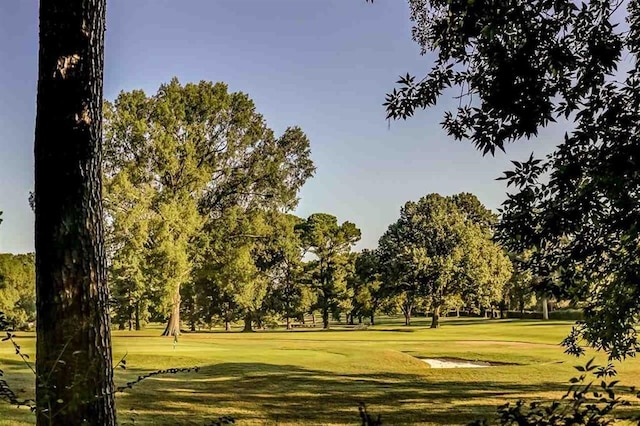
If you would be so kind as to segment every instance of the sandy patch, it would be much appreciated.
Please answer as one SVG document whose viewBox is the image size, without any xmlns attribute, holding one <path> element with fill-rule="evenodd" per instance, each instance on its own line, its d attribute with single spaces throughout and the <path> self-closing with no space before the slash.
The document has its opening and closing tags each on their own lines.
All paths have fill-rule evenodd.
<svg viewBox="0 0 640 426">
<path fill-rule="evenodd" d="M 439 358 L 422 358 L 421 361 L 425 362 L 432 368 L 436 369 L 457 368 L 483 368 L 490 367 L 493 365 L 491 363 L 483 361 L 475 361 Z"/>
</svg>

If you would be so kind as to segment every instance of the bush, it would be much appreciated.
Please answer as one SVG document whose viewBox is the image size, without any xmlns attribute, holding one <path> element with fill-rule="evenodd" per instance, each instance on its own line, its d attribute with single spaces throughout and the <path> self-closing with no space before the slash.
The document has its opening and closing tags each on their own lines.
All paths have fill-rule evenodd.
<svg viewBox="0 0 640 426">
<path fill-rule="evenodd" d="M 543 317 L 542 313 L 540 312 L 524 311 L 526 312 L 514 311 L 507 311 L 507 318 L 526 319 L 542 319 Z"/>
<path fill-rule="evenodd" d="M 549 318 L 555 320 L 567 320 L 580 321 L 584 319 L 584 313 L 582 309 L 572 309 L 568 308 L 554 311 L 549 313 Z"/>
</svg>

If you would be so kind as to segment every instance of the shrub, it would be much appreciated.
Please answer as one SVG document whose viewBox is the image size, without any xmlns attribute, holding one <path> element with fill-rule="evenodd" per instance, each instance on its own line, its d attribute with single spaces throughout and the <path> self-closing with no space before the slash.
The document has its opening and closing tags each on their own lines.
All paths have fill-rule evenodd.
<svg viewBox="0 0 640 426">
<path fill-rule="evenodd" d="M 572 309 L 566 308 L 568 309 L 562 309 L 554 311 L 549 313 L 549 318 L 555 320 L 565 320 L 582 321 L 584 318 L 584 313 L 582 309 Z"/>
<path fill-rule="evenodd" d="M 507 318 L 526 319 L 542 319 L 543 317 L 542 313 L 540 312 L 524 311 L 526 312 L 514 311 L 507 311 Z"/>
</svg>

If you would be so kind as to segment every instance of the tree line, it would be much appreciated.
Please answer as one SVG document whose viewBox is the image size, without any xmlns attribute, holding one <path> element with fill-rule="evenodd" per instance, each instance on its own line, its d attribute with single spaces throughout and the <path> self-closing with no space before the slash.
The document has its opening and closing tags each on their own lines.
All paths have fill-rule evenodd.
<svg viewBox="0 0 640 426">
<path fill-rule="evenodd" d="M 446 197 L 434 193 L 403 205 L 398 218 L 380 238 L 377 248 L 354 252 L 352 247 L 360 240 L 361 230 L 349 221 L 341 223 L 330 213 L 317 213 L 303 219 L 291 213 L 297 204 L 299 190 L 315 171 L 309 141 L 302 129 L 294 126 L 275 136 L 247 94 L 229 91 L 225 84 L 206 82 L 182 84 L 175 78 L 151 96 L 137 90 L 122 93 L 112 102 L 104 102 L 104 125 L 103 170 L 107 268 L 112 322 L 120 329 L 139 330 L 150 322 L 166 322 L 165 335 L 179 335 L 181 326 L 193 330 L 219 325 L 228 330 L 238 321 L 244 322 L 244 331 L 283 323 L 290 329 L 295 322 L 314 321 L 318 312 L 324 329 L 334 320 L 374 324 L 377 314 L 402 314 L 408 326 L 415 312 L 432 313 L 432 327 L 438 327 L 440 316 L 448 310 L 479 312 L 514 309 L 522 310 L 532 304 L 532 276 L 517 266 L 521 256 L 508 255 L 494 239 L 499 217 L 481 204 L 475 195 L 464 193 Z M 13 329 L 35 321 L 34 255 L 0 256 L 0 307 Z"/>
<path fill-rule="evenodd" d="M 120 328 L 139 329 L 150 321 L 166 320 L 165 336 L 179 334 L 181 322 L 191 330 L 220 323 L 229 330 L 231 323 L 242 320 L 246 331 L 282 320 L 290 327 L 293 320 L 304 320 L 304 315 L 319 312 L 324 329 L 329 327 L 330 319 L 374 319 L 376 312 L 402 312 L 408 325 L 416 307 L 433 310 L 433 326 L 437 328 L 441 310 L 452 306 L 486 310 L 503 301 L 503 291 L 512 274 L 512 264 L 502 248 L 492 240 L 498 218 L 469 193 L 446 197 L 434 193 L 402 207 L 400 217 L 380 239 L 379 248 L 356 253 L 351 250 L 362 234 L 354 222 L 339 223 L 335 216 L 321 212 L 302 219 L 292 214 L 300 188 L 315 172 L 308 139 L 299 127 L 290 127 L 281 135 L 275 135 L 246 94 L 228 91 L 226 84 L 205 82 L 183 85 L 175 78 L 150 96 L 141 91 L 122 92 L 114 102 L 105 103 L 104 135 L 104 194 L 108 266 L 113 320 Z"/>
</svg>

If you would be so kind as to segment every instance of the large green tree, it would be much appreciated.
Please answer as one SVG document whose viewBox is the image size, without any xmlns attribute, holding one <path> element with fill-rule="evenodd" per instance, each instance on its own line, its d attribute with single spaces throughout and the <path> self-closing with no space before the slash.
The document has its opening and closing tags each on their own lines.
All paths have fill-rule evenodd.
<svg viewBox="0 0 640 426">
<path fill-rule="evenodd" d="M 504 283 L 508 280 L 511 271 L 509 262 L 501 248 L 492 241 L 486 224 L 478 219 L 478 215 L 469 213 L 483 210 L 464 208 L 470 203 L 460 203 L 461 198 L 472 199 L 468 196 L 444 197 L 438 194 L 430 194 L 415 202 L 408 202 L 401 208 L 400 217 L 381 238 L 379 244 L 382 258 L 391 280 L 389 284 L 396 287 L 395 293 L 402 295 L 405 308 L 405 317 L 410 319 L 410 309 L 422 297 L 426 297 L 430 305 L 433 318 L 431 327 L 438 327 L 442 308 L 452 296 L 471 292 L 479 298 L 499 298 L 493 294 L 500 292 Z"/>
<path fill-rule="evenodd" d="M 37 425 L 116 425 L 108 304 L 109 300 L 103 238 L 103 214 L 101 196 L 103 81 L 105 16 L 106 0 L 41 0 L 40 7 L 38 78 L 35 135 L 35 203 L 36 299 L 37 313 L 36 386 Z"/>
<path fill-rule="evenodd" d="M 316 213 L 311 215 L 302 223 L 296 227 L 301 233 L 302 246 L 313 257 L 307 264 L 307 271 L 309 275 L 309 281 L 318 295 L 317 306 L 322 312 L 323 328 L 328 329 L 331 313 L 338 314 L 341 302 L 347 299 L 348 292 L 347 285 L 347 276 L 349 264 L 349 255 L 351 248 L 361 238 L 361 233 L 355 224 L 347 221 L 339 224 L 335 216 L 324 213 Z"/>
<path fill-rule="evenodd" d="M 640 186 L 638 140 L 640 132 L 640 72 L 637 63 L 640 52 L 640 2 L 636 0 L 591 0 L 580 3 L 569 0 L 537 0 L 525 2 L 452 0 L 409 0 L 414 37 L 425 53 L 433 51 L 436 61 L 423 79 L 408 75 L 400 79 L 398 88 L 388 95 L 386 105 L 389 118 L 408 118 L 418 109 L 433 106 L 448 88 L 462 95 L 457 109 L 446 113 L 443 124 L 447 132 L 458 139 L 470 139 L 484 154 L 505 148 L 506 143 L 536 136 L 541 129 L 556 121 L 562 121 L 568 130 L 550 156 L 514 163 L 516 168 L 503 176 L 517 191 L 509 195 L 504 207 L 504 238 L 514 252 L 530 249 L 537 260 L 530 265 L 535 275 L 541 276 L 542 292 L 555 291 L 559 296 L 587 301 L 585 320 L 567 341 L 572 352 L 581 353 L 579 338 L 617 358 L 633 355 L 639 348 L 635 326 L 640 318 L 638 274 L 640 209 L 637 196 Z"/>
<path fill-rule="evenodd" d="M 170 316 L 164 335 L 178 334 L 180 325 L 180 287 L 192 279 L 198 239 L 202 232 L 210 236 L 217 224 L 231 209 L 239 207 L 247 211 L 259 208 L 293 208 L 297 201 L 297 191 L 313 172 L 308 139 L 298 127 L 289 128 L 278 138 L 270 130 L 248 96 L 240 92 L 230 93 L 223 83 L 204 82 L 182 85 L 175 78 L 168 84 L 162 85 L 155 96 L 148 96 L 141 91 L 121 93 L 113 104 L 106 103 L 105 138 L 108 219 L 114 239 L 112 271 L 117 273 L 118 294 L 128 301 L 128 291 L 133 288 L 134 304 L 143 278 L 148 292 L 155 294 L 161 305 L 157 308 Z M 214 238 L 225 238 L 222 230 Z M 129 208 L 139 201 L 141 205 L 136 209 Z M 126 267 L 117 269 L 120 263 Z"/>
</svg>

